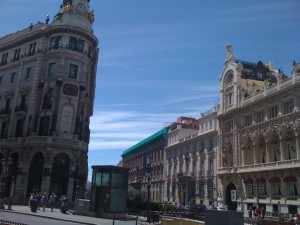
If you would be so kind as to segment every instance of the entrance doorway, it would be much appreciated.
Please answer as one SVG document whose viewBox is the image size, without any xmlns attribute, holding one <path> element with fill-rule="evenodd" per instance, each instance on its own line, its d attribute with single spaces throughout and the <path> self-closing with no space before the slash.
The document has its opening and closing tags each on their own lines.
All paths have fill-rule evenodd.
<svg viewBox="0 0 300 225">
<path fill-rule="evenodd" d="M 226 191 L 226 203 L 228 207 L 228 210 L 235 211 L 237 210 L 237 202 L 233 202 L 231 199 L 231 190 L 236 190 L 236 188 L 234 184 L 231 183 L 227 186 Z"/>
</svg>

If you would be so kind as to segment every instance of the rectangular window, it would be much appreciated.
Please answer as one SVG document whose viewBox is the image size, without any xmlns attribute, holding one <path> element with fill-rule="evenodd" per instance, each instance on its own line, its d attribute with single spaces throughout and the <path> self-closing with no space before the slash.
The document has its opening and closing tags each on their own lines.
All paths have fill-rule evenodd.
<svg viewBox="0 0 300 225">
<path fill-rule="evenodd" d="M 245 126 L 251 126 L 252 124 L 252 115 L 249 115 L 245 116 Z"/>
<path fill-rule="evenodd" d="M 84 41 L 80 39 L 78 39 L 77 42 L 77 51 L 82 52 L 83 52 L 84 48 Z"/>
<path fill-rule="evenodd" d="M 212 149 L 213 151 L 213 140 L 210 140 L 209 147 L 210 152 Z"/>
<path fill-rule="evenodd" d="M 254 194 L 254 189 L 252 184 L 247 184 L 246 187 L 246 195 L 249 196 L 253 196 Z"/>
<path fill-rule="evenodd" d="M 231 132 L 233 129 L 233 121 L 229 121 L 225 123 L 225 132 Z"/>
<path fill-rule="evenodd" d="M 57 36 L 52 38 L 51 37 L 50 48 L 51 49 L 57 49 L 62 47 L 61 43 L 62 39 L 62 36 Z"/>
<path fill-rule="evenodd" d="M 284 103 L 283 106 L 283 114 L 288 114 L 293 112 L 294 107 L 293 100 L 291 100 L 289 101 Z"/>
<path fill-rule="evenodd" d="M 10 84 L 13 84 L 15 82 L 15 78 L 16 74 L 14 71 L 11 75 Z"/>
<path fill-rule="evenodd" d="M 48 73 L 48 77 L 55 77 L 56 73 L 56 63 L 51 63 L 49 64 Z"/>
<path fill-rule="evenodd" d="M 26 71 L 26 74 L 25 78 L 26 80 L 30 79 L 31 75 L 31 71 L 32 71 L 31 67 L 28 67 Z"/>
<path fill-rule="evenodd" d="M 212 159 L 210 159 L 209 162 L 209 168 L 207 168 L 211 171 L 215 170 L 214 169 L 214 164 Z"/>
<path fill-rule="evenodd" d="M 280 183 L 273 183 L 271 187 L 272 189 L 272 196 L 281 196 L 281 194 Z"/>
<path fill-rule="evenodd" d="M 5 108 L 5 112 L 8 113 L 9 113 L 10 105 L 11 99 L 9 98 L 6 99 Z"/>
<path fill-rule="evenodd" d="M 95 176 L 94 185 L 99 187 L 104 186 L 109 186 L 109 173 L 105 172 L 94 172 L 96 173 Z"/>
<path fill-rule="evenodd" d="M 267 195 L 267 187 L 265 183 L 261 184 L 259 186 L 259 194 L 260 196 L 264 196 Z"/>
<path fill-rule="evenodd" d="M 76 50 L 77 43 L 77 39 L 74 37 L 70 37 L 69 42 L 68 49 L 75 50 Z"/>
<path fill-rule="evenodd" d="M 7 135 L 6 134 L 8 122 L 6 121 L 5 121 L 2 123 L 0 136 L 1 140 L 2 138 L 6 138 Z"/>
<path fill-rule="evenodd" d="M 13 61 L 17 61 L 19 59 L 21 48 L 17 48 L 19 49 L 15 49 L 14 54 Z"/>
<path fill-rule="evenodd" d="M 18 119 L 17 121 L 15 133 L 15 137 L 22 137 L 23 135 L 23 119 Z"/>
<path fill-rule="evenodd" d="M 28 55 L 34 55 L 35 54 L 36 42 L 32 43 L 31 42 L 29 49 Z"/>
<path fill-rule="evenodd" d="M 277 117 L 278 115 L 278 111 L 277 106 L 272 106 L 274 107 L 270 107 L 269 110 L 269 119 L 272 119 Z"/>
<path fill-rule="evenodd" d="M 261 111 L 257 113 L 257 123 L 260 123 L 264 121 L 264 116 L 265 118 L 264 111 Z"/>
<path fill-rule="evenodd" d="M 231 92 L 227 94 L 227 105 L 225 106 L 230 107 L 233 103 L 233 93 Z"/>
<path fill-rule="evenodd" d="M 290 196 L 296 196 L 298 195 L 297 188 L 297 183 L 287 183 L 287 195 Z"/>
<path fill-rule="evenodd" d="M 68 77 L 70 78 L 77 79 L 78 69 L 78 65 L 72 64 L 70 64 L 69 69 Z"/>
<path fill-rule="evenodd" d="M 3 65 L 7 63 L 8 53 L 4 53 L 3 55 L 2 53 L 2 57 L 1 64 Z"/>
</svg>

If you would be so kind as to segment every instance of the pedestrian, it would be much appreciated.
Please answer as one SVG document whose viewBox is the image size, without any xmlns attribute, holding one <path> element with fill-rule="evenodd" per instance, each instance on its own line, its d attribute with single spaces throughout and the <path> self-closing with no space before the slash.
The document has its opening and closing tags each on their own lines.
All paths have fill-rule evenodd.
<svg viewBox="0 0 300 225">
<path fill-rule="evenodd" d="M 51 212 L 53 212 L 53 210 L 55 202 L 56 195 L 53 193 L 52 193 L 49 200 L 50 202 Z"/>
<path fill-rule="evenodd" d="M 249 209 L 248 214 L 249 218 L 252 218 L 252 206 L 250 206 Z"/>
<path fill-rule="evenodd" d="M 264 207 L 262 207 L 261 210 L 262 215 L 262 219 L 266 218 L 265 217 L 265 211 L 266 211 Z"/>
<path fill-rule="evenodd" d="M 47 198 L 46 194 L 44 193 L 41 200 L 43 208 L 43 211 L 45 211 L 46 205 L 48 201 Z"/>
<path fill-rule="evenodd" d="M 32 201 L 34 197 L 34 193 L 30 193 L 29 199 L 28 206 L 31 207 L 31 201 Z"/>
<path fill-rule="evenodd" d="M 41 199 L 42 197 L 41 192 L 38 192 L 36 196 L 36 198 L 38 206 L 38 210 L 40 210 L 41 203 Z"/>
</svg>

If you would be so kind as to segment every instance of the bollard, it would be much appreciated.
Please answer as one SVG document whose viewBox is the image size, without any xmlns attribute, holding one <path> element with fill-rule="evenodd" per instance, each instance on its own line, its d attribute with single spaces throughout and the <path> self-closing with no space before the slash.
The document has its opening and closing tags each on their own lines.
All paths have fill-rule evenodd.
<svg viewBox="0 0 300 225">
<path fill-rule="evenodd" d="M 137 214 L 136 221 L 136 225 L 138 224 L 138 216 Z"/>
<path fill-rule="evenodd" d="M 115 213 L 113 216 L 113 225 L 115 225 Z"/>
</svg>

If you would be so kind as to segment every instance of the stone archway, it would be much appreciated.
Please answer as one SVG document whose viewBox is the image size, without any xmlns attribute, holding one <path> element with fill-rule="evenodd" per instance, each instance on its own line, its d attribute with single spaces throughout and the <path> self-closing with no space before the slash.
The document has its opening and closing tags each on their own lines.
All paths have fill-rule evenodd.
<svg viewBox="0 0 300 225">
<path fill-rule="evenodd" d="M 231 190 L 236 190 L 236 188 L 234 184 L 232 183 L 228 184 L 228 185 L 226 189 L 226 205 L 228 206 L 228 210 L 235 211 L 236 211 L 237 207 L 237 202 L 233 202 L 231 199 Z"/>
<path fill-rule="evenodd" d="M 68 186 L 70 171 L 70 159 L 68 155 L 64 153 L 59 153 L 54 157 L 51 176 L 50 187 L 49 193 L 50 193 L 54 192 L 59 198 L 62 194 L 67 196 Z"/>
<path fill-rule="evenodd" d="M 37 152 L 32 158 L 32 159 L 29 170 L 28 176 L 27 195 L 28 197 L 29 193 L 36 193 L 40 191 L 41 191 L 41 187 L 43 175 L 44 163 L 44 156 L 41 152 Z"/>
</svg>

